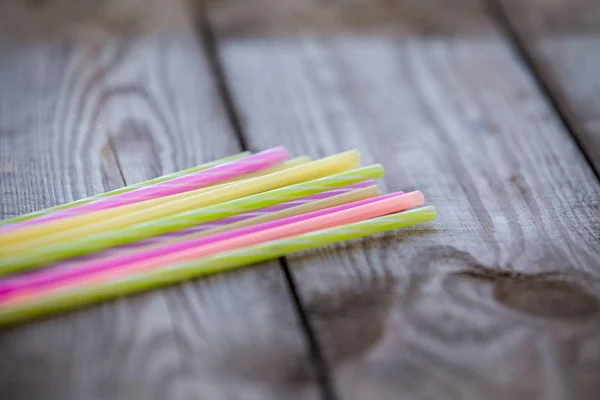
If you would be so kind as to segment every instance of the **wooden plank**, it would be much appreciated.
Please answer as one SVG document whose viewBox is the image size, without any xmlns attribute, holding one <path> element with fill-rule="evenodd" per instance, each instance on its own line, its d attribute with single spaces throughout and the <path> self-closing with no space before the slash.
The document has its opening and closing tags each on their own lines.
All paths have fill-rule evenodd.
<svg viewBox="0 0 600 400">
<path fill-rule="evenodd" d="M 265 0 L 252 6 L 261 17 L 242 19 L 232 7 L 216 7 L 211 14 L 227 76 L 250 146 L 262 147 L 277 144 L 317 157 L 357 146 L 364 154 L 365 163 L 379 161 L 388 170 L 382 185 L 389 191 L 419 189 L 441 212 L 436 223 L 349 246 L 333 247 L 287 258 L 302 302 L 330 368 L 339 399 L 443 398 L 447 399 L 562 398 L 594 399 L 600 387 L 600 262 L 598 256 L 600 187 L 587 163 L 528 73 L 477 3 L 427 1 L 385 2 L 277 2 Z M 381 7 L 388 23 L 384 27 L 368 16 L 379 13 L 369 7 Z M 322 25 L 328 14 L 344 16 Z"/>
<path fill-rule="evenodd" d="M 0 1 L 0 36 L 13 39 L 26 40 L 70 39 L 81 40 L 104 38 L 108 35 L 125 37 L 159 31 L 178 31 L 183 26 L 191 26 L 190 14 L 194 11 L 194 7 L 205 0 L 171 0 L 167 2 L 159 0 L 38 0 L 36 1 Z"/>
<path fill-rule="evenodd" d="M 3 45 L 0 63 L 0 141 L 2 173 L 2 215 L 6 217 L 80 197 L 123 184 L 115 164 L 128 184 L 239 152 L 238 142 L 231 130 L 205 58 L 193 33 L 185 32 L 179 35 L 151 37 L 128 41 L 110 41 L 91 48 L 86 45 Z M 250 399 L 313 398 L 318 394 L 303 335 L 278 262 L 248 270 L 215 277 L 113 302 L 0 333 L 0 399 L 212 399 L 244 397 Z"/>
<path fill-rule="evenodd" d="M 551 93 L 560 109 L 599 175 L 600 171 L 600 80 L 597 67 L 600 63 L 600 2 L 592 0 L 557 0 L 553 1 L 531 0 L 500 0 L 503 12 L 510 26 L 516 33 L 516 38 L 522 45 L 536 70 Z"/>
<path fill-rule="evenodd" d="M 307 0 L 255 0 L 248 2 L 236 0 L 221 0 L 216 2 L 208 2 L 207 9 L 211 21 L 218 29 L 220 37 L 293 37 L 297 35 L 329 35 L 382 33 L 412 35 L 449 35 L 468 32 L 472 34 L 485 31 L 489 25 L 487 21 L 477 18 L 480 12 L 478 2 L 461 0 L 455 1 L 459 6 L 455 7 L 444 0 L 429 0 L 425 1 L 411 0 L 400 1 L 392 0 L 330 0 L 317 4 Z M 402 24 L 398 24 L 398 15 L 402 15 L 404 20 Z M 443 9 L 444 13 L 436 12 Z"/>
</svg>

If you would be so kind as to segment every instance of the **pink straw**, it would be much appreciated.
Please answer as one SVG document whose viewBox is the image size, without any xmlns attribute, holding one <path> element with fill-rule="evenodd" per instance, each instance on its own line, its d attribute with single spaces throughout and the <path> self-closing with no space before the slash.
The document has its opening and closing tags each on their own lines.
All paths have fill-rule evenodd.
<svg viewBox="0 0 600 400">
<path fill-rule="evenodd" d="M 262 215 L 287 209 L 311 202 L 325 199 L 352 191 L 369 187 L 377 183 L 373 180 L 367 180 L 349 186 L 338 188 L 296 200 L 237 215 L 184 229 L 170 233 L 154 237 L 117 248 L 120 251 L 127 247 L 132 248 L 139 248 L 143 246 L 152 245 L 168 240 L 176 239 L 186 235 L 197 233 L 207 230 L 242 221 Z M 2 293 L 0 284 L 0 294 Z"/>
<path fill-rule="evenodd" d="M 57 211 L 47 215 L 13 224 L 0 228 L 2 232 L 21 228 L 46 222 L 86 213 L 135 203 L 160 197 L 172 195 L 204 187 L 251 173 L 273 166 L 286 160 L 289 156 L 288 151 L 282 147 L 277 147 L 265 151 L 207 169 L 127 192 L 108 197 L 70 208 Z"/>
<path fill-rule="evenodd" d="M 69 267 L 82 261 L 86 261 L 96 260 L 130 251 L 138 250 L 142 248 L 177 239 L 192 234 L 253 218 L 262 215 L 287 209 L 297 206 L 315 201 L 326 199 L 334 196 L 375 185 L 377 183 L 373 180 L 368 180 L 348 186 L 334 189 L 288 202 L 241 214 L 184 229 L 135 242 L 87 255 L 74 259 L 64 261 L 54 264 L 51 268 L 60 268 Z M 0 279 L 0 299 L 3 293 L 3 282 L 5 281 Z M 16 278 L 7 278 L 10 280 Z M 17 280 L 22 278 L 16 277 Z"/>
<path fill-rule="evenodd" d="M 116 272 L 120 269 L 142 262 L 218 242 L 310 219 L 394 198 L 406 199 L 407 208 L 423 203 L 423 195 L 419 192 L 413 192 L 408 194 L 394 193 L 309 213 L 260 224 L 207 236 L 154 247 L 148 249 L 98 260 L 77 263 L 67 268 L 51 269 L 33 273 L 17 278 L 9 279 L 2 282 L 2 295 L 0 301 L 4 301 L 8 297 L 22 293 L 46 288 L 52 286 L 67 284 L 72 280 L 78 281 L 101 274 Z"/>
</svg>

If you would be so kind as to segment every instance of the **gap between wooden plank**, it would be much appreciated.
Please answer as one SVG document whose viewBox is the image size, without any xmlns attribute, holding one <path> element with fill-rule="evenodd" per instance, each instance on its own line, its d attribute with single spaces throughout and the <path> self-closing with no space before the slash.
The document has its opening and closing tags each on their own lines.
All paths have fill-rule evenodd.
<svg viewBox="0 0 600 400">
<path fill-rule="evenodd" d="M 318 339 L 314 329 L 308 317 L 298 290 L 295 280 L 285 257 L 281 257 L 279 260 L 289 289 L 294 301 L 299 318 L 306 334 L 306 338 L 310 349 L 310 354 L 315 370 L 318 381 L 322 391 L 323 400 L 335 400 L 339 398 L 335 392 L 326 362 L 323 355 L 322 346 Z"/>
<path fill-rule="evenodd" d="M 565 110 L 560 104 L 555 94 L 550 88 L 539 67 L 533 58 L 529 53 L 507 14 L 502 4 L 497 0 L 483 0 L 492 21 L 496 23 L 498 30 L 505 36 L 507 45 L 511 48 L 516 56 L 521 62 L 526 70 L 530 73 L 537 83 L 538 88 L 542 94 L 546 97 L 551 107 L 564 127 L 580 150 L 586 161 L 595 175 L 597 180 L 600 181 L 600 172 L 593 163 L 591 154 L 586 149 L 578 135 L 575 127 L 571 122 Z"/>
<path fill-rule="evenodd" d="M 197 30 L 202 46 L 202 50 L 205 54 L 209 69 L 214 78 L 217 90 L 222 100 L 226 115 L 231 125 L 233 131 L 238 140 L 240 148 L 245 151 L 251 150 L 248 145 L 245 139 L 239 113 L 232 98 L 223 70 L 218 54 L 213 33 L 206 18 L 201 18 L 197 24 Z"/>
<path fill-rule="evenodd" d="M 223 102 L 225 110 L 242 149 L 253 151 L 257 150 L 249 148 L 244 132 L 239 113 L 232 95 L 228 80 L 225 75 L 214 33 L 207 18 L 202 17 L 197 20 L 198 33 L 212 74 L 216 82 L 218 92 Z M 324 400 L 334 400 L 338 399 L 334 389 L 327 365 L 324 358 L 320 343 L 303 306 L 296 284 L 285 257 L 280 257 L 279 262 L 291 297 L 296 310 L 298 319 L 303 329 L 307 347 L 321 393 Z"/>
</svg>

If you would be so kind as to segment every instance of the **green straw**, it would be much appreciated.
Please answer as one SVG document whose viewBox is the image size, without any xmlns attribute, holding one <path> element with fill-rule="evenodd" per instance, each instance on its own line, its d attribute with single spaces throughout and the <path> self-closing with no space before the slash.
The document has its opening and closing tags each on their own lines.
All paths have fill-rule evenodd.
<svg viewBox="0 0 600 400">
<path fill-rule="evenodd" d="M 84 204 L 103 198 L 131 191 L 158 183 L 203 170 L 250 155 L 250 152 L 243 152 L 238 154 L 223 158 L 197 166 L 165 175 L 149 180 L 120 188 L 114 190 L 64 204 L 44 209 L 8 219 L 0 221 L 0 226 L 25 221 L 46 215 L 58 210 L 65 209 Z"/>
<path fill-rule="evenodd" d="M 74 237 L 70 242 L 45 246 L 41 245 L 34 251 L 11 257 L 0 258 L 0 276 L 31 269 L 48 263 L 91 253 L 97 251 L 134 242 L 151 237 L 168 233 L 193 226 L 252 211 L 316 194 L 338 187 L 346 186 L 370 179 L 377 179 L 383 177 L 384 171 L 381 165 L 377 164 L 301 183 L 280 188 L 210 206 L 200 208 L 117 229 L 113 231 L 81 238 Z"/>
<path fill-rule="evenodd" d="M 367 236 L 382 232 L 406 227 L 434 220 L 437 216 L 437 210 L 432 205 L 400 213 L 292 237 L 269 242 L 165 267 L 141 272 L 117 280 L 81 286 L 62 292 L 58 292 L 45 296 L 36 297 L 18 304 L 0 306 L 0 326 L 8 326 L 44 316 L 77 309 L 96 303 L 182 282 L 191 279 L 227 271 L 260 262 L 279 258 L 288 254 Z"/>
</svg>

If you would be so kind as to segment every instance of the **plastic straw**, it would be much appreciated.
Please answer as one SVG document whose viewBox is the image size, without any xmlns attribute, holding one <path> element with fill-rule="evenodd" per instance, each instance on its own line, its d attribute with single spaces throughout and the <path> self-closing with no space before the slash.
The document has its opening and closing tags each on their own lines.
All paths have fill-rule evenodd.
<svg viewBox="0 0 600 400">
<path fill-rule="evenodd" d="M 381 194 L 372 179 L 349 186 L 335 189 L 300 199 L 238 215 L 196 226 L 140 241 L 115 249 L 116 253 L 130 248 L 137 249 L 170 241 L 188 239 L 240 228 L 287 217 L 336 206 L 377 196 Z"/>
<path fill-rule="evenodd" d="M 121 212 L 124 207 L 100 211 L 63 219 L 8 232 L 0 236 L 0 257 L 24 251 L 28 252 L 42 245 L 58 244 L 79 237 L 108 232 L 134 224 L 148 221 L 218 203 L 325 176 L 348 170 L 357 166 L 360 160 L 359 152 L 353 150 L 262 177 L 244 180 L 237 183 L 189 197 L 173 201 L 156 206 L 123 214 Z M 141 208 L 144 203 L 138 204 Z"/>
<path fill-rule="evenodd" d="M 380 195 L 379 189 L 373 185 L 374 181 L 370 180 L 342 188 L 336 189 L 301 199 L 247 213 L 201 225 L 198 227 L 205 227 L 203 231 L 199 231 L 178 237 L 161 236 L 162 242 L 150 245 L 146 244 L 145 249 L 173 242 L 177 240 L 187 240 L 229 231 L 293 216 L 346 204 L 375 197 Z M 75 268 L 81 268 L 82 263 L 88 263 L 117 255 L 129 254 L 132 250 L 142 250 L 138 247 L 130 249 L 125 246 L 114 249 L 110 249 L 93 255 L 82 260 L 72 260 L 57 264 L 38 272 L 8 277 L 0 280 L 0 300 L 9 296 L 14 292 L 36 284 L 48 276 L 58 272 Z M 245 216 L 246 219 L 238 219 Z M 186 230 L 174 232 L 178 233 Z"/>
<path fill-rule="evenodd" d="M 31 220 L 17 223 L 6 228 L 10 230 L 21 229 L 26 227 L 92 212 L 126 205 L 177 194 L 204 187 L 271 167 L 286 160 L 289 155 L 286 149 L 281 146 L 207 169 L 152 185 L 143 187 L 135 190 L 103 198 L 96 201 L 57 211 L 51 214 Z"/>
<path fill-rule="evenodd" d="M 51 269 L 66 268 L 78 262 L 96 260 L 115 255 L 181 240 L 185 240 L 231 230 L 323 209 L 375 197 L 382 194 L 373 180 L 363 182 L 311 196 L 306 197 L 293 201 L 226 218 L 180 230 L 170 233 L 112 248 L 85 256 L 60 262 L 50 266 Z M 7 281 L 20 280 L 21 276 L 0 279 L 0 287 Z M 0 299 L 3 292 L 0 288 Z"/>
<path fill-rule="evenodd" d="M 134 203 L 127 205 L 107 209 L 104 218 L 120 215 L 131 212 L 138 211 L 174 201 L 186 198 L 238 183 L 243 180 L 259 177 L 278 172 L 304 164 L 311 161 L 310 157 L 302 156 L 265 169 L 233 178 L 217 184 L 211 184 L 206 187 L 176 194 Z M 23 224 L 19 223 L 5 226 L 0 229 L 0 234 L 20 228 L 47 222 L 46 217 L 42 217 L 27 221 Z M 53 217 L 54 213 L 48 216 Z M 53 219 L 61 219 L 60 217 Z M 73 215 L 78 215 L 78 212 Z"/>
<path fill-rule="evenodd" d="M 182 282 L 191 279 L 227 271 L 260 262 L 279 258 L 288 254 L 307 250 L 344 241 L 356 239 L 382 232 L 418 224 L 434 220 L 437 215 L 436 207 L 429 206 L 400 213 L 283 239 L 278 240 L 187 262 L 179 263 L 162 268 L 152 269 L 121 278 L 117 281 L 102 282 L 98 284 L 79 286 L 70 290 L 49 296 L 37 297 L 33 299 L 0 306 L 0 326 L 8 326 L 44 316 L 76 309 L 96 303 Z"/>
<path fill-rule="evenodd" d="M 156 199 L 136 203 L 112 209 L 104 215 L 105 220 L 112 217 L 143 210 L 170 202 L 194 196 L 202 193 L 206 193 L 214 190 L 230 186 L 243 180 L 259 177 L 278 172 L 311 162 L 309 157 L 302 156 L 285 162 L 281 164 L 250 174 L 239 177 L 223 183 L 170 196 L 161 197 Z M 147 244 L 140 243 L 132 247 L 136 248 Z M 154 240 L 161 241 L 160 237 Z"/>
<path fill-rule="evenodd" d="M 4 227 L 6 225 L 33 219 L 52 213 L 56 211 L 74 207 L 104 198 L 127 192 L 173 179 L 210 168 L 222 164 L 245 157 L 251 154 L 250 152 L 243 152 L 238 154 L 223 158 L 187 169 L 182 170 L 169 174 L 164 175 L 153 179 L 116 189 L 111 191 L 98 194 L 82 199 L 29 213 L 23 215 L 0 221 L 0 226 Z"/>
<path fill-rule="evenodd" d="M 215 254 L 224 251 L 230 251 L 264 242 L 297 235 L 372 218 L 422 205 L 424 200 L 420 191 L 406 194 L 394 193 L 313 212 L 208 236 L 158 246 L 148 249 L 89 262 L 83 262 L 66 269 L 52 269 L 30 275 L 27 283 L 14 289 L 21 292 L 25 290 L 34 291 L 49 287 L 51 291 L 69 285 L 84 283 L 88 280 L 109 279 L 138 271 Z"/>
<path fill-rule="evenodd" d="M 373 165 L 338 174 L 269 191 L 223 203 L 197 209 L 149 221 L 98 235 L 83 237 L 81 232 L 67 238 L 63 243 L 46 246 L 36 246 L 15 256 L 8 252 L 0 261 L 0 276 L 35 267 L 40 265 L 59 260 L 81 255 L 167 233 L 199 224 L 213 221 L 231 216 L 282 203 L 329 190 L 336 187 L 345 186 L 369 179 L 376 179 L 383 176 L 383 168 L 379 165 Z"/>
</svg>

